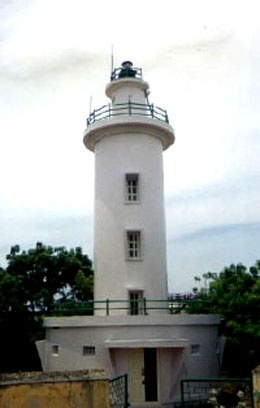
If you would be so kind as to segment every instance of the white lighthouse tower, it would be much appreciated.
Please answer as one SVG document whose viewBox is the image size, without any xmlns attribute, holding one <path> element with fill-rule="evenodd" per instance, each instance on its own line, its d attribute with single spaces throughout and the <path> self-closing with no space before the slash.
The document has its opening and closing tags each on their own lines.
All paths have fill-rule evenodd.
<svg viewBox="0 0 260 408">
<path fill-rule="evenodd" d="M 84 133 L 84 142 L 87 148 L 95 153 L 95 207 L 94 230 L 94 266 L 95 270 L 94 297 L 96 301 L 108 301 L 113 310 L 112 314 L 141 314 L 144 310 L 144 301 L 148 308 L 151 300 L 167 300 L 166 244 L 163 175 L 163 150 L 167 149 L 174 141 L 174 132 L 168 121 L 166 112 L 148 103 L 149 84 L 142 79 L 142 69 L 133 67 L 131 61 L 125 61 L 120 68 L 114 70 L 111 76 L 111 81 L 106 88 L 106 95 L 110 98 L 112 103 L 92 113 L 88 120 L 88 126 Z"/>
<path fill-rule="evenodd" d="M 82 315 L 82 308 L 72 316 L 54 316 L 45 318 L 46 339 L 37 344 L 44 371 L 103 369 L 110 376 L 128 375 L 129 399 L 133 407 L 160 407 L 171 406 L 180 400 L 180 381 L 182 377 L 218 377 L 220 365 L 218 335 L 219 317 L 212 315 L 188 315 L 180 305 L 173 304 L 169 306 L 167 298 L 166 244 L 163 183 L 163 153 L 174 141 L 174 132 L 168 121 L 166 112 L 148 102 L 148 84 L 143 80 L 141 69 L 133 67 L 131 62 L 127 61 L 113 71 L 106 92 L 112 103 L 95 110 L 88 118 L 84 138 L 85 146 L 95 153 L 95 212 L 94 241 L 95 295 L 94 299 L 95 315 Z M 117 393 L 116 400 L 110 393 L 111 407 L 128 406 L 122 399 L 128 392 Z"/>
</svg>

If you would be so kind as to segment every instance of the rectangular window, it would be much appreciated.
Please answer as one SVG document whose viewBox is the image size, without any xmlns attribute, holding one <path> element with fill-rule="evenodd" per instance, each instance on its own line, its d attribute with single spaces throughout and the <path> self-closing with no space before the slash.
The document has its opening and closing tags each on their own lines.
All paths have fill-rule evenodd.
<svg viewBox="0 0 260 408">
<path fill-rule="evenodd" d="M 139 201 L 139 175 L 137 174 L 126 174 L 126 201 L 129 202 L 135 202 Z"/>
<path fill-rule="evenodd" d="M 59 355 L 59 346 L 57 345 L 52 345 L 52 355 L 57 356 Z"/>
<path fill-rule="evenodd" d="M 143 314 L 144 310 L 143 299 L 143 291 L 130 291 L 129 294 L 130 311 L 130 315 L 134 315 Z"/>
<path fill-rule="evenodd" d="M 192 344 L 191 347 L 191 354 L 199 354 L 201 349 L 200 345 L 198 344 Z"/>
<path fill-rule="evenodd" d="M 83 346 L 83 351 L 82 349 L 83 356 L 91 356 L 95 355 L 95 347 L 93 346 Z"/>
<path fill-rule="evenodd" d="M 141 232 L 139 231 L 127 231 L 127 259 L 140 259 L 141 257 Z"/>
</svg>

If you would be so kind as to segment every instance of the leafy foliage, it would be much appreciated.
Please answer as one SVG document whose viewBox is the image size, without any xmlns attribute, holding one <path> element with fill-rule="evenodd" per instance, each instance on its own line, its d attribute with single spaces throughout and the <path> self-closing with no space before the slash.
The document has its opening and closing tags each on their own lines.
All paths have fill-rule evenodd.
<svg viewBox="0 0 260 408">
<path fill-rule="evenodd" d="M 93 275 L 92 264 L 87 255 L 82 254 L 82 249 L 78 247 L 69 251 L 64 247 L 60 247 L 54 248 L 50 246 L 46 246 L 41 243 L 37 243 L 35 248 L 25 251 L 21 251 L 18 245 L 12 246 L 10 252 L 6 257 L 8 262 L 6 270 L 0 271 L 0 305 L 1 311 L 23 312 L 26 311 L 48 313 L 52 310 L 57 300 L 65 300 L 70 299 L 87 300 L 92 299 L 93 293 Z"/>
<path fill-rule="evenodd" d="M 255 265 L 248 270 L 244 265 L 240 264 L 227 267 L 217 275 L 209 272 L 200 278 L 196 277 L 196 281 L 202 285 L 193 289 L 196 294 L 196 300 L 189 305 L 187 311 L 190 313 L 214 313 L 220 315 L 222 323 L 221 330 L 221 334 L 225 336 L 227 340 L 227 344 L 228 368 L 232 368 L 235 375 L 239 373 L 246 374 L 258 364 L 260 359 L 259 347 L 260 335 L 260 281 L 259 277 L 260 267 L 260 261 L 257 261 Z"/>
<path fill-rule="evenodd" d="M 42 325 L 43 317 L 53 311 L 59 305 L 59 315 L 65 314 L 66 304 L 80 305 L 85 304 L 91 305 L 91 301 L 93 297 L 93 276 L 92 263 L 86 254 L 85 256 L 79 247 L 68 250 L 64 247 L 55 248 L 38 243 L 35 247 L 26 251 L 21 251 L 18 245 L 11 247 L 10 252 L 7 256 L 7 268 L 0 268 L 0 371 L 18 371 L 41 370 L 40 362 L 34 342 L 44 337 Z M 89 314 L 91 314 L 91 309 L 89 305 Z"/>
</svg>

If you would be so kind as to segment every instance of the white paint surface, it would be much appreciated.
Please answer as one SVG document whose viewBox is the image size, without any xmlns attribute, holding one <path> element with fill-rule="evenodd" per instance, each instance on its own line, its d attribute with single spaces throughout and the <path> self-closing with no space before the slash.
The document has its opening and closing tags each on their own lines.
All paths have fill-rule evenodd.
<svg viewBox="0 0 260 408">
<path fill-rule="evenodd" d="M 173 129 L 167 123 L 134 114 L 130 116 L 127 111 L 122 115 L 102 120 L 91 125 L 86 130 L 84 139 L 86 146 L 95 152 L 95 206 L 94 237 L 95 300 L 114 299 L 127 300 L 129 296 L 128 291 L 133 290 L 143 291 L 143 297 L 150 299 L 167 299 L 166 242 L 164 198 L 163 173 L 163 149 L 172 143 L 174 139 Z M 140 79 L 119 79 L 110 83 L 105 90 L 112 99 L 114 108 L 119 103 L 128 103 L 130 95 L 132 102 L 147 104 L 145 92 L 149 85 Z M 141 256 L 139 260 L 126 259 L 126 233 L 130 230 L 141 231 Z M 131 173 L 139 174 L 140 201 L 133 203 L 125 203 L 125 176 Z"/>
</svg>

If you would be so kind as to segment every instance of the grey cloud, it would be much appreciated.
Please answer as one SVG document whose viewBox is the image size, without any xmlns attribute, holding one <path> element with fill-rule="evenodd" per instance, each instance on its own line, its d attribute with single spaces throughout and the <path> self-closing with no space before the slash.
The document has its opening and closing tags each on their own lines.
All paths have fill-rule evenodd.
<svg viewBox="0 0 260 408">
<path fill-rule="evenodd" d="M 238 223 L 231 224 L 215 225 L 209 226 L 205 228 L 198 229 L 192 232 L 180 235 L 174 238 L 171 238 L 170 242 L 181 242 L 198 240 L 208 240 L 214 237 L 214 238 L 224 236 L 228 234 L 245 234 L 245 236 L 249 234 L 258 236 L 258 240 L 260 240 L 260 222 Z"/>
<path fill-rule="evenodd" d="M 93 250 L 92 244 L 93 217 L 87 214 L 71 215 L 66 215 L 62 216 L 56 215 L 49 216 L 48 211 L 33 211 L 33 214 L 22 215 L 13 219 L 1 219 L 1 226 L 2 234 L 0 238 L 0 266 L 5 263 L 5 256 L 9 251 L 11 246 L 18 244 L 23 249 L 34 247 L 36 242 L 40 241 L 47 245 L 58 246 L 62 245 L 68 248 L 81 246 L 91 258 Z"/>
<path fill-rule="evenodd" d="M 203 201 L 208 201 L 215 198 L 222 197 L 230 197 L 231 203 L 240 196 L 249 194 L 256 196 L 258 192 L 255 187 L 259 184 L 259 180 L 260 176 L 255 173 L 250 174 L 250 173 L 243 174 L 243 170 L 241 167 L 241 174 L 222 181 L 214 184 L 201 186 L 201 187 L 192 189 L 192 188 L 181 191 L 176 192 L 176 194 L 166 195 L 166 207 L 172 207 L 183 204 L 195 203 Z"/>
<path fill-rule="evenodd" d="M 205 36 L 205 38 L 198 39 L 198 38 L 184 42 L 183 39 L 180 43 L 173 38 L 171 44 L 159 48 L 154 50 L 150 56 L 146 55 L 146 62 L 147 66 L 151 69 L 158 69 L 162 70 L 164 65 L 169 66 L 169 63 L 175 64 L 179 56 L 192 56 L 193 59 L 195 55 L 201 56 L 204 52 L 211 53 L 214 49 L 214 52 L 223 52 L 224 49 L 232 44 L 235 40 L 231 30 L 228 32 L 218 32 L 211 36 Z M 160 61 L 160 64 L 157 62 Z"/>
<path fill-rule="evenodd" d="M 171 239 L 167 245 L 168 250 L 169 280 L 169 286 L 172 291 L 189 291 L 194 285 L 194 276 L 200 276 L 208 271 L 215 272 L 220 272 L 226 266 L 233 264 L 242 263 L 248 267 L 253 265 L 260 257 L 259 251 L 260 231 L 260 223 L 249 223 L 241 224 L 236 224 L 224 225 L 217 227 L 211 227 L 204 229 L 199 229 L 195 232 L 178 239 Z"/>
<path fill-rule="evenodd" d="M 34 57 L 27 59 L 9 60 L 10 63 L 0 66 L 0 71 L 2 78 L 17 80 L 33 80 L 53 76 L 58 76 L 63 73 L 80 70 L 85 68 L 87 76 L 88 70 L 92 72 L 98 72 L 95 67 L 102 66 L 102 56 L 93 52 L 70 49 L 48 55 L 42 55 L 42 57 Z"/>
</svg>

